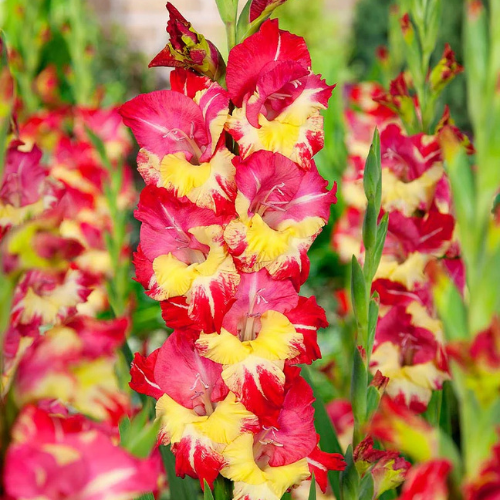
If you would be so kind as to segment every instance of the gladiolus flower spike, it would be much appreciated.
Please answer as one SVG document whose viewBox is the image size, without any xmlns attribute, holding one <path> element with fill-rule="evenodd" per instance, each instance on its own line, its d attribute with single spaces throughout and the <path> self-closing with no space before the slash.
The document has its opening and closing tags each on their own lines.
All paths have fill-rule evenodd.
<svg viewBox="0 0 500 500">
<path fill-rule="evenodd" d="M 198 478 L 203 488 L 206 481 L 211 487 L 219 474 L 234 482 L 234 498 L 249 500 L 275 500 L 313 474 L 325 490 L 327 470 L 342 470 L 345 465 L 341 455 L 321 452 L 314 426 L 313 393 L 295 364 L 310 363 L 321 356 L 317 342 L 317 329 L 327 325 L 325 314 L 313 298 L 306 299 L 297 294 L 309 272 L 308 250 L 328 219 L 331 204 L 336 202 L 335 189 L 329 191 L 312 158 L 323 145 L 324 135 L 320 110 L 325 109 L 333 88 L 311 71 L 311 61 L 304 39 L 279 29 L 277 20 L 266 21 L 259 31 L 231 49 L 227 67 L 227 90 L 186 65 L 171 72 L 171 89 L 140 95 L 123 105 L 120 113 L 141 146 L 137 164 L 146 184 L 135 217 L 142 222 L 140 245 L 135 255 L 136 277 L 150 296 L 161 303 L 165 323 L 175 330 L 164 345 L 146 357 L 136 354 L 132 367 L 132 389 L 157 399 L 156 412 L 160 423 L 160 440 L 175 453 L 177 475 Z M 227 134 L 232 135 L 240 148 L 230 151 Z"/>
</svg>

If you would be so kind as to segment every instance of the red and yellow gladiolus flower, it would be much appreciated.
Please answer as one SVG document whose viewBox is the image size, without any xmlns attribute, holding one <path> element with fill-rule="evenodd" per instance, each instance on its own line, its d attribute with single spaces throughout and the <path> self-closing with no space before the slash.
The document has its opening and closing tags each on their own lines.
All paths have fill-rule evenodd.
<svg viewBox="0 0 500 500">
<path fill-rule="evenodd" d="M 232 49 L 229 55 L 226 80 L 231 99 L 236 107 L 226 125 L 228 131 L 238 143 L 241 157 L 246 158 L 254 152 L 260 150 L 279 152 L 306 169 L 310 168 L 312 158 L 324 145 L 323 120 L 319 110 L 326 108 L 328 100 L 334 87 L 328 85 L 318 76 L 311 72 L 311 61 L 304 39 L 279 29 L 277 20 L 269 20 L 264 23 L 259 31 Z"/>
<path fill-rule="evenodd" d="M 220 85 L 186 71 L 176 70 L 171 75 L 172 91 L 159 91 L 141 95 L 123 105 L 120 110 L 126 124 L 131 127 L 142 149 L 138 157 L 138 168 L 146 183 L 165 188 L 179 198 L 183 199 L 187 198 L 201 208 L 209 208 L 218 213 L 232 209 L 235 195 L 234 167 L 231 161 L 234 156 L 224 145 L 224 135 L 223 131 L 229 112 L 229 95 Z"/>
<path fill-rule="evenodd" d="M 136 458 L 113 443 L 113 436 L 102 427 L 80 415 L 69 416 L 61 407 L 44 408 L 28 405 L 22 410 L 13 427 L 12 441 L 7 451 L 5 470 L 5 489 L 11 499 L 42 499 L 65 498 L 71 500 L 101 500 L 112 498 L 131 500 L 144 493 L 156 490 L 161 470 L 161 464 L 156 457 L 145 459 Z"/>
<path fill-rule="evenodd" d="M 220 320 L 235 293 L 240 277 L 223 241 L 223 225 L 228 217 L 216 216 L 211 210 L 198 207 L 190 201 L 183 202 L 173 197 L 163 188 L 147 186 L 142 193 L 136 217 L 143 222 L 141 229 L 141 244 L 135 256 L 136 273 L 138 281 L 146 288 L 147 294 L 156 300 L 167 301 L 173 298 L 185 296 L 188 304 L 188 314 L 192 319 L 200 322 L 203 328 L 208 329 L 215 328 L 214 324 L 220 324 Z"/>
<path fill-rule="evenodd" d="M 225 229 L 224 236 L 238 267 L 244 272 L 256 272 L 265 266 L 275 279 L 291 278 L 298 289 L 308 275 L 309 265 L 306 253 L 319 231 L 328 220 L 330 205 L 336 201 L 335 188 L 331 191 L 326 190 L 327 182 L 319 174 L 313 164 L 309 171 L 304 171 L 282 154 L 258 151 L 244 161 L 236 159 L 235 163 L 237 167 L 236 180 L 238 191 L 235 203 L 239 218 L 231 221 Z"/>
<path fill-rule="evenodd" d="M 127 320 L 119 320 L 105 321 L 87 317 L 76 316 L 63 324 L 49 329 L 43 336 L 39 336 L 25 352 L 16 372 L 13 390 L 15 400 L 21 406 L 44 399 L 57 400 L 95 419 L 104 420 L 116 425 L 122 416 L 130 413 L 130 402 L 127 394 L 120 390 L 116 373 L 116 351 L 125 340 L 125 335 L 128 324 Z M 47 359 L 51 359 L 51 363 L 47 364 Z"/>
</svg>

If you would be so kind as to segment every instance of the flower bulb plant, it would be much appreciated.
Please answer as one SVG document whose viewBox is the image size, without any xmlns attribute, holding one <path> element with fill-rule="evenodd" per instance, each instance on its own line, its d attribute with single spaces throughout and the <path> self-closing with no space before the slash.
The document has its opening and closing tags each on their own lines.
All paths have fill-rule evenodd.
<svg viewBox="0 0 500 500">
<path fill-rule="evenodd" d="M 138 168 L 146 184 L 135 215 L 142 222 L 139 247 L 135 255 L 136 276 L 150 297 L 160 301 L 166 325 L 174 330 L 162 347 L 145 356 L 136 353 L 132 367 L 132 389 L 157 399 L 156 416 L 160 423 L 159 442 L 172 447 L 177 475 L 198 478 L 202 487 L 211 489 L 219 475 L 231 481 L 234 499 L 275 500 L 313 475 L 325 492 L 328 470 L 343 470 L 342 455 L 320 451 L 314 424 L 313 393 L 297 364 L 309 364 L 321 356 L 317 340 L 317 329 L 327 325 L 325 315 L 314 299 L 298 295 L 309 273 L 308 249 L 328 220 L 336 189 L 327 190 L 328 182 L 319 175 L 312 156 L 322 148 L 324 139 L 320 110 L 325 109 L 333 88 L 312 72 L 310 57 L 303 39 L 280 29 L 277 20 L 265 20 L 280 2 L 250 2 L 250 14 L 242 12 L 238 25 L 249 29 L 230 50 L 227 65 L 221 62 L 220 54 L 168 3 L 171 20 L 167 27 L 172 41 L 150 64 L 175 67 L 170 76 L 171 89 L 140 95 L 123 105 L 119 112 L 139 142 Z M 219 8 L 229 30 L 228 41 L 234 38 L 237 31 L 230 4 L 235 2 L 219 2 Z"/>
</svg>

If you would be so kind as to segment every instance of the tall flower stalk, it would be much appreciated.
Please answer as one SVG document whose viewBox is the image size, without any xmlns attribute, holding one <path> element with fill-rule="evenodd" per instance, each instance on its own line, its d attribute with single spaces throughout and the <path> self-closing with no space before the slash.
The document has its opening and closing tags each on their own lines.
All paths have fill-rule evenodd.
<svg viewBox="0 0 500 500">
<path fill-rule="evenodd" d="M 160 301 L 166 325 L 174 330 L 163 346 L 146 357 L 136 354 L 132 368 L 132 389 L 157 399 L 156 414 L 160 424 L 160 442 L 170 445 L 176 459 L 176 474 L 198 478 L 202 487 L 213 488 L 219 475 L 233 482 L 233 498 L 279 500 L 287 490 L 313 476 L 324 491 L 327 485 L 327 471 L 344 468 L 341 456 L 320 451 L 314 425 L 313 395 L 297 364 L 314 362 L 320 355 L 316 330 L 327 325 L 325 315 L 314 298 L 297 295 L 309 272 L 307 250 L 328 220 L 331 203 L 335 203 L 335 190 L 327 191 L 327 182 L 319 175 L 312 156 L 324 146 L 321 109 L 325 109 L 333 88 L 312 72 L 310 57 L 303 39 L 278 28 L 278 21 L 265 20 L 280 2 L 249 2 L 236 24 L 234 1 L 217 2 L 227 29 L 231 51 L 226 65 L 212 43 L 196 32 L 174 7 L 168 4 L 170 42 L 151 64 L 173 66 L 170 90 L 141 95 L 122 106 L 121 113 L 139 143 L 138 169 L 146 183 L 135 216 L 142 222 L 140 245 L 135 256 L 136 276 L 150 297 Z M 224 488 L 214 488 L 216 498 L 225 498 Z"/>
</svg>

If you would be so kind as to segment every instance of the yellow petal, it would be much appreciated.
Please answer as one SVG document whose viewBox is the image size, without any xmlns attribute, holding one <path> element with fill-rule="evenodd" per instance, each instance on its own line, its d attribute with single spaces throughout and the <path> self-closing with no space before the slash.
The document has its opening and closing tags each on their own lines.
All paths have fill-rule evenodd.
<svg viewBox="0 0 500 500">
<path fill-rule="evenodd" d="M 242 425 L 258 425 L 258 418 L 252 413 L 247 410 L 242 403 L 236 401 L 235 395 L 230 391 L 227 397 L 222 401 L 218 403 L 216 408 L 206 421 L 194 424 L 201 432 L 215 442 L 225 444 L 229 444 L 241 434 Z"/>
<path fill-rule="evenodd" d="M 393 257 L 387 256 L 383 256 L 374 279 L 386 278 L 402 284 L 409 290 L 413 289 L 416 283 L 425 281 L 424 269 L 431 256 L 417 252 L 416 252 L 409 255 L 407 259 L 403 263 L 399 264 Z"/>
<path fill-rule="evenodd" d="M 401 181 L 390 169 L 382 169 L 382 184 L 383 188 L 382 195 L 382 206 L 386 211 L 397 210 L 401 211 L 407 217 L 412 216 L 415 210 L 422 204 L 427 205 L 432 199 L 434 195 L 436 184 L 443 175 L 444 171 L 442 165 L 434 165 L 417 179 L 406 183 Z"/>
<path fill-rule="evenodd" d="M 281 122 L 279 116 L 276 120 L 269 121 L 260 113 L 259 120 L 260 129 L 256 129 L 261 148 L 268 151 L 279 152 L 285 156 L 290 157 L 293 153 L 299 137 L 300 129 L 300 125 L 289 122 L 284 119 Z"/>
<path fill-rule="evenodd" d="M 191 287 L 192 283 L 196 276 L 193 264 L 189 266 L 176 258 L 173 254 L 169 253 L 170 254 L 158 256 L 153 262 L 153 270 L 158 284 L 165 293 L 165 299 L 184 295 Z"/>
<path fill-rule="evenodd" d="M 310 476 L 310 473 L 306 457 L 296 462 L 284 466 L 276 467 L 271 467 L 269 466 L 265 468 L 265 474 L 267 479 L 278 498 L 282 497 L 286 490 L 294 485 L 297 485 Z"/>
<path fill-rule="evenodd" d="M 297 332 L 287 317 L 280 313 L 275 311 L 267 311 L 261 317 L 261 329 L 256 339 L 247 343 L 252 347 L 254 355 L 270 360 L 283 360 L 292 358 L 298 355 L 298 350 L 293 344 L 301 344 L 303 340 L 303 335 Z"/>
<path fill-rule="evenodd" d="M 244 433 L 231 442 L 223 451 L 223 456 L 227 464 L 220 472 L 223 476 L 233 481 L 240 481 L 248 484 L 257 485 L 262 484 L 266 482 L 266 477 L 263 471 L 259 468 L 255 462 L 253 454 L 253 446 L 254 438 L 253 434 L 248 433 Z"/>
<path fill-rule="evenodd" d="M 196 343 L 201 355 L 219 364 L 233 364 L 243 361 L 251 352 L 251 347 L 242 343 L 238 338 L 223 328 L 220 334 L 215 333 L 209 334 L 202 333 Z"/>
<path fill-rule="evenodd" d="M 209 163 L 203 163 L 200 165 L 193 165 L 186 159 L 185 154 L 181 152 L 164 156 L 161 162 L 160 167 L 161 186 L 167 188 L 173 188 L 177 196 L 186 196 L 194 189 L 199 187 L 205 183 L 210 176 L 211 168 Z"/>
<path fill-rule="evenodd" d="M 249 253 L 256 254 L 258 262 L 265 262 L 274 260 L 280 255 L 287 251 L 289 244 L 288 244 L 291 234 L 289 230 L 277 231 L 269 227 L 259 214 L 255 214 L 249 222 L 247 232 L 247 240 L 248 246 L 246 250 Z"/>
<path fill-rule="evenodd" d="M 207 416 L 199 416 L 192 410 L 184 407 L 176 402 L 165 393 L 157 402 L 156 407 L 156 413 L 157 419 L 160 419 L 161 430 L 167 434 L 172 444 L 179 442 L 182 438 L 187 425 L 195 423 L 205 422 L 208 418 Z"/>
</svg>

